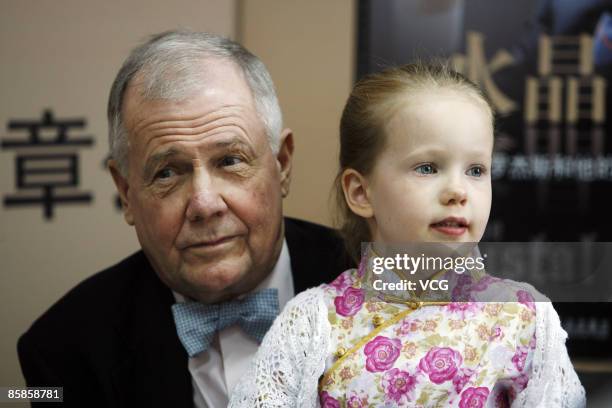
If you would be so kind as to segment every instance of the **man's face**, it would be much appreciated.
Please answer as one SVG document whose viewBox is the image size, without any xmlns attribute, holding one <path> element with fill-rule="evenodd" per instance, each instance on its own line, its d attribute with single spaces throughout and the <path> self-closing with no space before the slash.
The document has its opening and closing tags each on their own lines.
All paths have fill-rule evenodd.
<svg viewBox="0 0 612 408">
<path fill-rule="evenodd" d="M 112 165 L 112 172 L 123 202 L 126 221 L 135 227 L 140 244 L 161 280 L 175 291 L 207 303 L 226 299 L 254 288 L 272 269 L 280 252 L 283 237 L 282 198 L 288 190 L 293 140 L 289 131 L 282 132 L 280 151 L 276 156 L 270 148 L 263 124 L 257 114 L 251 93 L 240 70 L 230 62 L 208 61 L 204 67 L 207 87 L 182 102 L 142 99 L 137 85 L 130 84 L 124 97 L 123 115 L 130 142 L 128 176 L 124 179 Z"/>
</svg>

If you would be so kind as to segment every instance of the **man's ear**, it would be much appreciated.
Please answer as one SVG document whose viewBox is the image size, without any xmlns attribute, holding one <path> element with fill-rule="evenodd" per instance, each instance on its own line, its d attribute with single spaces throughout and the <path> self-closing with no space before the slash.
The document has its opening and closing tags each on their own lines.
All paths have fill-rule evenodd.
<svg viewBox="0 0 612 408">
<path fill-rule="evenodd" d="M 122 209 L 126 223 L 130 225 L 134 225 L 134 220 L 130 205 L 128 196 L 129 186 L 127 179 L 121 173 L 115 160 L 111 159 L 108 162 L 108 167 L 110 171 L 117 190 L 120 198 L 121 202 Z"/>
<path fill-rule="evenodd" d="M 292 162 L 294 147 L 293 135 L 291 129 L 285 129 L 281 132 L 279 150 L 276 157 L 280 175 L 281 194 L 284 199 L 289 194 L 291 179 Z"/>
<path fill-rule="evenodd" d="M 374 214 L 371 202 L 370 201 L 368 183 L 367 179 L 357 171 L 351 168 L 344 170 L 341 176 L 341 183 L 345 199 L 348 206 L 355 214 L 367 219 L 372 218 Z"/>
</svg>

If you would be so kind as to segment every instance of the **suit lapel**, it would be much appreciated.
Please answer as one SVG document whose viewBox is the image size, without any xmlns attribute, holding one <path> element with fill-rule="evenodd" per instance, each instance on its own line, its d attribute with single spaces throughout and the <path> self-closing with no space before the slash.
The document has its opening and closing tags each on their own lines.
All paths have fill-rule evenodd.
<svg viewBox="0 0 612 408">
<path fill-rule="evenodd" d="M 171 291 L 160 281 L 143 254 L 140 264 L 141 274 L 138 286 L 134 288 L 132 307 L 127 311 L 125 319 L 119 327 L 120 334 L 125 340 L 126 354 L 114 372 L 114 386 L 122 406 L 179 407 L 193 407 L 193 392 L 190 374 L 188 370 L 188 357 L 177 336 L 170 306 L 174 301 Z"/>
<path fill-rule="evenodd" d="M 309 287 L 310 280 L 306 268 L 303 237 L 297 225 L 289 218 L 285 218 L 285 237 L 287 241 L 287 245 L 289 250 L 290 261 L 295 291 L 296 294 L 305 290 Z"/>
<path fill-rule="evenodd" d="M 285 218 L 285 235 L 290 255 L 295 290 L 296 294 L 309 288 L 330 282 L 341 272 L 353 266 L 346 255 L 342 242 L 332 229 L 302 221 L 289 218 Z"/>
</svg>

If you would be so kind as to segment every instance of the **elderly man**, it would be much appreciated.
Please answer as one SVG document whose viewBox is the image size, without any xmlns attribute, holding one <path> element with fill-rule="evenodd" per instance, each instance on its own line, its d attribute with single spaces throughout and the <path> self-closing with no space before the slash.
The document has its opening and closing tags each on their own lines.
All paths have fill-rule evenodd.
<svg viewBox="0 0 612 408">
<path fill-rule="evenodd" d="M 112 86 L 108 107 L 111 156 L 109 167 L 121 199 L 126 222 L 134 227 L 143 250 L 84 281 L 49 309 L 21 338 L 17 349 L 28 386 L 63 386 L 65 405 L 84 407 L 101 406 L 219 407 L 227 405 L 228 394 L 247 365 L 276 314 L 295 293 L 331 279 L 346 266 L 341 243 L 328 228 L 282 217 L 282 200 L 289 192 L 293 147 L 292 131 L 282 128 L 282 117 L 270 77 L 262 62 L 238 44 L 207 33 L 169 32 L 160 34 L 133 51 L 120 70 Z"/>
</svg>

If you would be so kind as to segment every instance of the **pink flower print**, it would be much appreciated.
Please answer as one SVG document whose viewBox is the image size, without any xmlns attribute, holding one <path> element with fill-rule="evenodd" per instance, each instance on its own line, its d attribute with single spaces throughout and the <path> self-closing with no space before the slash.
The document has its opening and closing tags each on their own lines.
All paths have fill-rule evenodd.
<svg viewBox="0 0 612 408">
<path fill-rule="evenodd" d="M 534 332 L 533 336 L 530 341 L 529 344 L 529 348 L 531 349 L 535 349 L 536 347 L 537 342 L 536 339 L 536 333 Z"/>
<path fill-rule="evenodd" d="M 411 358 L 416 354 L 417 348 L 416 343 L 412 342 L 406 342 L 402 347 L 402 351 L 405 353 L 406 357 Z"/>
<path fill-rule="evenodd" d="M 348 317 L 350 318 L 342 319 L 341 326 L 343 329 L 348 330 L 352 329 L 353 325 L 353 319 L 352 317 Z"/>
<path fill-rule="evenodd" d="M 488 341 L 490 337 L 490 331 L 486 325 L 486 324 L 483 323 L 478 326 L 476 331 L 477 331 L 479 338 L 484 341 Z"/>
<path fill-rule="evenodd" d="M 490 303 L 486 305 L 484 309 L 486 314 L 491 317 L 495 317 L 498 316 L 504 306 L 500 303 Z"/>
<path fill-rule="evenodd" d="M 519 347 L 512 358 L 512 361 L 515 366 L 519 372 L 522 372 L 524 368 L 525 362 L 527 355 L 526 349 L 523 347 Z"/>
<path fill-rule="evenodd" d="M 421 330 L 423 324 L 422 323 L 420 320 L 416 319 L 410 323 L 410 331 L 414 332 L 417 331 Z"/>
<path fill-rule="evenodd" d="M 448 304 L 448 310 L 451 312 L 462 312 L 474 310 L 476 307 L 476 303 L 474 302 L 452 302 Z"/>
<path fill-rule="evenodd" d="M 337 296 L 334 300 L 334 302 L 337 314 L 347 317 L 355 315 L 360 309 L 364 301 L 365 295 L 364 291 L 361 289 L 350 287 L 348 287 L 341 296 Z"/>
<path fill-rule="evenodd" d="M 320 403 L 322 408 L 340 408 L 340 404 L 339 401 L 329 395 L 327 391 L 323 391 L 320 395 Z"/>
<path fill-rule="evenodd" d="M 521 313 L 520 317 L 522 318 L 520 319 L 526 322 L 530 322 L 532 320 L 534 313 L 533 311 L 524 309 Z"/>
<path fill-rule="evenodd" d="M 467 325 L 466 321 L 462 319 L 454 320 L 455 319 L 450 319 L 449 322 L 449 326 L 452 330 L 456 330 L 461 329 Z"/>
<path fill-rule="evenodd" d="M 437 322 L 433 320 L 426 320 L 423 326 L 423 331 L 435 331 L 437 326 Z"/>
<path fill-rule="evenodd" d="M 515 387 L 518 391 L 519 392 L 525 389 L 526 388 L 529 381 L 529 376 L 523 373 L 518 376 L 512 379 Z"/>
<path fill-rule="evenodd" d="M 459 315 L 463 320 L 468 315 L 472 314 L 478 311 L 478 306 L 476 302 L 466 301 L 456 301 L 458 302 L 452 301 L 454 302 L 449 303 L 447 307 L 449 312 Z"/>
<path fill-rule="evenodd" d="M 350 379 L 354 376 L 350 368 L 351 367 L 345 367 L 340 371 L 339 375 L 341 379 L 345 381 Z"/>
<path fill-rule="evenodd" d="M 395 330 L 397 336 L 404 336 L 408 334 L 411 330 L 411 323 L 409 319 L 403 319 L 401 323 L 400 327 Z"/>
<path fill-rule="evenodd" d="M 491 328 L 490 339 L 491 341 L 496 340 L 502 340 L 504 336 L 504 334 L 502 328 L 498 326 L 495 326 Z"/>
<path fill-rule="evenodd" d="M 378 336 L 366 344 L 364 351 L 367 358 L 366 361 L 366 369 L 371 372 L 378 372 L 385 371 L 391 368 L 399 356 L 401 349 L 401 341 L 398 339 L 392 339 L 382 336 Z"/>
<path fill-rule="evenodd" d="M 464 351 L 465 360 L 468 361 L 472 361 L 476 359 L 477 357 L 477 353 L 475 348 L 467 345 Z"/>
<path fill-rule="evenodd" d="M 491 283 L 492 283 L 499 279 L 494 278 L 490 276 L 484 276 L 483 278 L 479 280 L 474 284 L 472 285 L 471 289 L 475 291 L 483 291 L 487 289 Z"/>
<path fill-rule="evenodd" d="M 369 301 L 371 302 L 366 302 L 365 305 L 366 310 L 367 310 L 372 313 L 375 313 L 383 309 L 382 303 L 378 302 L 373 302 Z"/>
<path fill-rule="evenodd" d="M 348 398 L 347 397 L 346 404 L 347 408 L 367 408 L 369 404 L 368 400 L 368 396 L 364 393 L 357 394 L 355 391 L 351 391 Z"/>
<path fill-rule="evenodd" d="M 357 274 L 359 278 L 363 278 L 365 275 L 366 270 L 367 268 L 367 264 L 368 260 L 366 256 L 362 256 L 359 264 Z"/>
<path fill-rule="evenodd" d="M 471 277 L 466 275 L 461 275 L 458 279 L 456 286 L 452 289 L 451 298 L 453 302 L 466 302 L 472 300 L 472 298 L 470 295 L 470 288 L 473 281 Z"/>
<path fill-rule="evenodd" d="M 383 375 L 382 382 L 382 386 L 385 392 L 385 395 L 388 400 L 392 400 L 401 405 L 405 403 L 409 400 L 408 394 L 414 389 L 416 382 L 416 377 L 411 375 L 406 371 L 402 371 L 397 368 L 395 368 L 388 371 Z"/>
<path fill-rule="evenodd" d="M 519 303 L 523 304 L 529 308 L 530 310 L 535 311 L 535 307 L 534 300 L 533 296 L 528 292 L 524 290 L 520 290 L 516 293 Z"/>
<path fill-rule="evenodd" d="M 340 293 L 350 286 L 352 286 L 353 282 L 352 274 L 351 273 L 347 271 L 348 272 L 341 273 L 334 281 L 329 284 L 331 287 L 335 288 L 338 293 Z"/>
<path fill-rule="evenodd" d="M 460 394 L 463 388 L 473 375 L 475 371 L 471 369 L 467 368 L 463 368 L 456 374 L 452 381 L 456 392 Z"/>
<path fill-rule="evenodd" d="M 436 384 L 440 384 L 453 378 L 462 362 L 462 358 L 459 352 L 447 347 L 432 347 L 420 361 L 419 366 L 421 370 L 429 375 L 429 379 Z"/>
<path fill-rule="evenodd" d="M 464 391 L 461 395 L 461 399 L 459 403 L 459 408 L 480 408 L 484 407 L 490 391 L 487 387 L 470 387 Z"/>
</svg>

